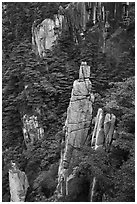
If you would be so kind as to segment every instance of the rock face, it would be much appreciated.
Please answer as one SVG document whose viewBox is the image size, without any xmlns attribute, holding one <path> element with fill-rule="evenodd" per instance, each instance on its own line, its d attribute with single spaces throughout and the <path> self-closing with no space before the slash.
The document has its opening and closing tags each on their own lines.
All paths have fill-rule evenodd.
<svg viewBox="0 0 137 204">
<path fill-rule="evenodd" d="M 64 30 L 72 33 L 70 34 L 75 36 L 74 37 L 78 42 L 78 33 L 83 31 L 86 30 L 86 24 L 89 19 L 89 14 L 86 10 L 86 8 L 85 3 L 79 2 L 73 3 L 73 2 L 68 4 L 68 6 L 64 9 L 61 5 L 59 8 L 58 14 L 54 15 L 53 19 L 47 19 L 43 20 L 41 24 L 36 25 L 35 21 L 32 27 L 32 49 L 36 55 L 40 55 L 38 56 L 43 57 L 46 55 L 46 50 L 52 50 L 52 47 L 54 43 L 56 43 L 58 37 L 61 33 L 63 29 Z"/>
<path fill-rule="evenodd" d="M 128 15 L 130 6 L 128 2 L 124 3 L 118 2 L 72 2 L 68 4 L 66 8 L 64 8 L 61 6 L 59 7 L 58 14 L 54 15 L 52 19 L 46 19 L 42 21 L 43 22 L 37 25 L 36 25 L 35 21 L 32 27 L 32 48 L 36 55 L 40 55 L 38 56 L 43 57 L 46 55 L 46 50 L 51 50 L 53 45 L 57 40 L 58 36 L 60 35 L 63 30 L 69 33 L 70 35 L 73 39 L 75 43 L 79 43 L 82 39 L 81 35 L 82 36 L 84 36 L 84 32 L 88 30 L 89 28 L 91 29 L 93 25 L 98 24 L 99 24 L 100 30 L 102 30 L 102 33 L 100 35 L 100 42 L 103 38 L 103 43 L 102 45 L 102 41 L 101 44 L 102 47 L 104 53 L 105 51 L 105 46 L 106 40 L 110 27 L 115 28 L 117 24 L 115 19 L 123 20 L 121 19 L 127 17 L 128 19 Z"/>
<path fill-rule="evenodd" d="M 63 129 L 65 133 L 65 138 L 62 142 L 62 144 L 65 143 L 65 148 L 61 150 L 61 156 L 58 174 L 57 197 L 59 198 L 60 196 L 69 195 L 69 183 L 76 177 L 77 167 L 73 168 L 70 174 L 69 167 L 71 162 L 77 154 L 76 150 L 84 145 L 88 135 L 89 128 L 91 127 L 92 117 L 92 105 L 94 101 L 94 97 L 92 93 L 92 87 L 91 83 L 89 79 L 90 75 L 90 67 L 84 62 L 80 65 L 79 75 L 79 79 L 74 81 L 73 86 L 70 102 L 67 111 L 67 117 Z M 104 111 L 99 107 L 97 115 L 95 119 L 95 125 L 92 134 L 91 144 L 91 148 L 99 152 L 109 152 L 112 142 L 117 139 L 115 128 L 115 123 L 116 119 L 115 115 L 110 113 L 104 114 Z M 98 178 L 94 177 L 91 188 L 90 201 L 92 202 L 97 201 L 101 202 L 102 200 L 103 192 L 100 192 L 100 182 Z"/>
<path fill-rule="evenodd" d="M 84 67 L 82 63 L 82 65 L 80 68 L 79 75 L 79 79 L 74 81 L 71 96 L 70 102 L 69 106 L 67 110 L 67 118 L 65 123 L 66 133 L 66 141 L 67 143 L 64 156 L 64 160 L 69 163 L 69 158 L 67 158 L 68 153 L 66 152 L 70 151 L 67 148 L 69 146 L 80 148 L 84 143 L 86 139 L 91 121 L 92 117 L 92 104 L 94 100 L 94 95 L 90 92 L 92 91 L 92 87 L 91 83 L 89 79 L 90 73 L 90 67 L 85 64 L 84 63 Z"/>
<path fill-rule="evenodd" d="M 111 144 L 113 139 L 115 139 L 115 136 L 116 132 L 114 130 L 115 126 L 116 116 L 113 114 L 111 114 L 107 113 L 104 118 L 104 113 L 102 109 L 98 109 L 98 114 L 97 112 L 96 120 L 92 136 L 91 147 L 95 148 L 95 150 L 100 149 L 100 150 L 105 148 L 107 151 Z"/>
<path fill-rule="evenodd" d="M 62 27 L 62 22 L 63 16 L 59 15 L 55 15 L 54 18 L 54 20 L 50 19 L 46 19 L 40 24 L 36 26 L 35 27 L 35 23 L 33 24 L 32 29 L 32 48 L 36 55 L 40 55 L 38 56 L 43 57 L 45 56 L 45 51 L 47 50 L 51 50 L 53 45 L 57 38 L 59 34 L 59 29 L 63 28 Z"/>
<path fill-rule="evenodd" d="M 61 10 L 61 11 L 64 15 L 64 19 L 66 23 L 66 27 L 69 26 L 69 22 L 67 21 L 70 21 L 72 25 L 72 26 L 74 30 L 74 27 L 81 32 L 86 30 L 86 24 L 88 21 L 90 16 L 89 13 L 86 8 L 86 4 L 83 2 L 72 2 L 68 4 L 68 5 L 64 10 L 63 7 L 60 7 L 59 10 Z"/>
<path fill-rule="evenodd" d="M 25 173 L 25 172 L 20 171 L 16 165 L 16 164 L 12 162 L 11 169 L 9 171 L 9 183 L 11 199 L 10 203 L 11 202 L 25 202 L 25 198 L 27 190 L 29 186 L 27 177 Z"/>
<path fill-rule="evenodd" d="M 95 127 L 94 128 L 92 138 L 91 145 L 95 145 L 95 149 L 96 149 L 100 146 L 103 146 L 104 139 L 104 135 L 102 129 L 103 115 L 103 110 L 101 109 L 99 109 L 96 117 Z"/>
<path fill-rule="evenodd" d="M 79 148 L 83 146 L 87 138 L 89 128 L 91 123 L 92 115 L 92 104 L 94 101 L 94 97 L 92 93 L 92 87 L 91 83 L 89 79 L 90 75 L 90 68 L 86 63 L 82 63 L 80 67 L 79 75 L 79 79 L 74 81 L 69 106 L 67 110 L 67 118 L 66 120 L 64 129 L 66 133 L 65 138 L 65 150 L 62 150 L 61 156 L 60 167 L 59 165 L 58 189 L 60 194 L 62 194 L 63 184 L 65 180 L 65 186 L 67 186 L 67 178 L 69 177 L 68 172 L 69 165 L 74 148 Z M 66 188 L 66 195 L 68 191 Z"/>
<path fill-rule="evenodd" d="M 26 146 L 27 146 L 34 143 L 34 141 L 36 141 L 42 139 L 44 136 L 44 130 L 40 125 L 38 121 L 38 120 L 37 116 L 31 115 L 33 116 L 30 116 L 26 114 L 23 117 L 23 130 L 24 140 L 26 144 Z"/>
<path fill-rule="evenodd" d="M 102 109 L 100 109 L 102 108 L 98 109 L 98 113 L 97 113 L 95 125 L 92 136 L 91 147 L 95 149 L 96 151 L 100 152 L 104 152 L 104 151 L 108 152 L 110 149 L 112 143 L 116 138 L 116 131 L 114 130 L 115 126 L 116 116 L 113 114 L 107 113 L 104 117 L 104 113 Z M 90 201 L 93 202 L 102 202 L 103 192 L 102 193 L 100 189 L 99 178 L 98 180 L 95 176 L 93 179 L 91 191 L 91 197 Z"/>
</svg>

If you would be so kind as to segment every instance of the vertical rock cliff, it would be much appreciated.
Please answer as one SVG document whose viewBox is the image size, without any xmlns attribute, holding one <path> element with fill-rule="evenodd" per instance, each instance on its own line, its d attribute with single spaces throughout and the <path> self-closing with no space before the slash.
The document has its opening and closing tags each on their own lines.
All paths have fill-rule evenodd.
<svg viewBox="0 0 137 204">
<path fill-rule="evenodd" d="M 80 65 L 79 75 L 79 79 L 74 81 L 71 96 L 70 102 L 67 111 L 67 116 L 66 120 L 65 125 L 63 129 L 65 133 L 65 140 L 62 140 L 62 144 L 65 143 L 65 148 L 61 150 L 61 156 L 59 168 L 58 173 L 58 183 L 57 190 L 58 198 L 61 196 L 69 195 L 69 183 L 75 176 L 78 167 L 73 168 L 73 171 L 69 171 L 71 161 L 74 161 L 77 154 L 77 149 L 80 149 L 85 143 L 88 136 L 88 131 L 91 126 L 92 122 L 92 105 L 94 101 L 94 96 L 92 93 L 92 85 L 89 79 L 90 75 L 90 67 L 84 62 Z M 103 110 L 99 107 L 97 115 L 95 119 L 95 125 L 92 133 L 91 144 L 91 148 L 98 152 L 110 152 L 112 142 L 115 140 L 116 131 L 115 130 L 115 124 L 116 118 L 114 114 L 107 113 L 105 114 Z M 95 177 L 93 177 L 91 192 L 90 197 L 90 201 L 94 202 L 95 201 L 102 201 L 103 194 L 100 190 L 99 179 Z"/>
<path fill-rule="evenodd" d="M 94 96 L 92 93 L 92 85 L 89 79 L 90 75 L 90 66 L 87 66 L 86 62 L 83 62 L 80 67 L 79 75 L 79 79 L 74 81 L 69 106 L 67 110 L 67 118 L 66 120 L 64 129 L 65 133 L 65 149 L 62 150 L 61 154 L 61 158 L 59 167 L 58 178 L 58 186 L 57 188 L 59 195 L 65 194 L 68 195 L 68 184 L 69 176 L 68 171 L 70 162 L 72 158 L 72 154 L 75 148 L 79 148 L 83 146 L 85 143 L 88 135 L 88 131 L 91 123 L 92 115 L 92 105 L 94 101 Z"/>
<path fill-rule="evenodd" d="M 46 50 L 51 50 L 54 43 L 56 43 L 59 35 L 64 31 L 70 34 L 74 41 L 77 45 L 82 40 L 81 36 L 84 36 L 84 34 L 88 29 L 92 29 L 92 28 L 96 23 L 99 27 L 100 31 L 100 37 L 101 42 L 103 39 L 102 46 L 102 51 L 105 52 L 106 40 L 109 32 L 111 32 L 118 27 L 116 19 L 120 20 L 125 19 L 125 21 L 128 21 L 129 7 L 130 6 L 128 2 L 124 3 L 114 2 L 115 3 L 109 2 L 71 2 L 64 8 L 61 6 L 59 6 L 58 13 L 54 15 L 52 19 L 44 19 L 38 26 L 35 21 L 32 26 L 32 48 L 36 55 L 43 57 L 46 55 Z"/>
<path fill-rule="evenodd" d="M 115 126 L 116 116 L 113 114 L 108 113 L 105 115 L 103 110 L 100 108 L 98 111 L 96 118 L 96 120 L 92 136 L 91 147 L 92 148 L 99 152 L 108 152 L 110 151 L 112 142 L 116 139 L 116 135 Z M 90 201 L 93 202 L 102 202 L 103 193 L 101 190 L 99 182 L 100 182 L 99 178 L 94 177 L 92 182 L 91 195 Z"/>
</svg>

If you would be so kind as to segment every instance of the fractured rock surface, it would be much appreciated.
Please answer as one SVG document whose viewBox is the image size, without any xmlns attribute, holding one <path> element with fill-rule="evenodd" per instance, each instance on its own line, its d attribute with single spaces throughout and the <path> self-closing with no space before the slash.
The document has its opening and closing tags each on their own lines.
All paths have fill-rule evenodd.
<svg viewBox="0 0 137 204">
<path fill-rule="evenodd" d="M 62 188 L 63 182 L 66 182 L 66 193 L 68 192 L 67 185 L 67 181 L 69 176 L 67 171 L 69 167 L 69 165 L 74 148 L 79 148 L 83 146 L 87 138 L 89 127 L 90 127 L 92 116 L 92 104 L 94 101 L 94 97 L 92 93 L 92 87 L 91 83 L 89 79 L 90 75 L 90 68 L 86 63 L 82 63 L 80 68 L 79 75 L 79 79 L 74 81 L 69 106 L 67 110 L 67 117 L 64 128 L 66 133 L 65 138 L 65 148 L 64 153 L 61 154 L 61 158 L 58 175 L 59 175 L 58 180 L 58 188 L 61 194 L 62 194 Z"/>
<path fill-rule="evenodd" d="M 67 110 L 67 118 L 65 123 L 66 133 L 66 146 L 64 156 L 64 160 L 66 160 L 67 156 L 67 145 L 70 145 L 75 148 L 79 148 L 83 145 L 86 140 L 91 121 L 92 117 L 92 104 L 94 100 L 94 96 L 91 92 L 92 87 L 91 83 L 89 79 L 90 71 L 90 67 L 85 64 L 80 67 L 79 78 L 79 79 L 74 81 L 69 106 Z"/>
</svg>

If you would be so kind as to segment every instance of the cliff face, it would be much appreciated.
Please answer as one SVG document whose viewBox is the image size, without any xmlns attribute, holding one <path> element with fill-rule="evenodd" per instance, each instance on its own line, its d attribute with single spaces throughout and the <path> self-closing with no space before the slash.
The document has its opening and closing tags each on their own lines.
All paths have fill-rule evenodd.
<svg viewBox="0 0 137 204">
<path fill-rule="evenodd" d="M 32 28 L 32 44 L 33 50 L 35 54 L 41 56 L 39 57 L 44 57 L 47 49 L 51 50 L 53 45 L 57 40 L 58 36 L 62 33 L 62 31 L 68 32 L 73 39 L 75 43 L 79 43 L 86 32 L 90 29 L 96 24 L 99 26 L 100 37 L 99 41 L 103 41 L 100 46 L 103 46 L 102 50 L 104 53 L 105 46 L 105 42 L 109 32 L 113 33 L 113 31 L 118 27 L 117 20 L 122 21 L 123 18 L 127 22 L 129 18 L 130 3 L 121 3 L 117 2 L 113 3 L 96 2 L 71 2 L 65 9 L 61 6 L 59 7 L 58 14 L 54 15 L 52 19 L 46 19 L 42 21 L 42 23 L 36 26 L 34 21 Z"/>
<path fill-rule="evenodd" d="M 40 24 L 36 26 L 35 25 L 35 21 L 32 27 L 32 48 L 36 55 L 40 55 L 39 56 L 44 58 L 46 50 L 51 50 L 53 45 L 57 40 L 58 37 L 61 33 L 64 30 L 72 35 L 75 42 L 79 43 L 80 33 L 87 29 L 86 28 L 86 24 L 89 19 L 89 14 L 86 10 L 86 6 L 85 3 L 80 2 L 78 3 L 69 3 L 67 7 L 65 9 L 61 6 L 59 7 L 58 14 L 54 15 L 52 19 L 46 19 Z"/>
<path fill-rule="evenodd" d="M 92 85 L 89 79 L 90 75 L 90 68 L 87 64 L 83 62 L 80 67 L 79 75 L 79 79 L 74 81 L 71 96 L 70 102 L 67 111 L 67 118 L 63 129 L 65 133 L 65 137 L 61 142 L 66 146 L 61 151 L 61 157 L 58 172 L 58 177 L 57 194 L 58 198 L 70 195 L 70 184 L 75 177 L 76 177 L 76 173 L 79 166 L 75 166 L 74 168 L 70 170 L 71 162 L 74 161 L 77 156 L 78 152 L 86 143 L 89 133 L 89 129 L 94 130 L 90 134 L 92 134 L 90 144 L 91 149 L 97 152 L 107 153 L 111 150 L 111 146 L 113 142 L 117 139 L 117 134 L 115 130 L 115 125 L 116 117 L 114 114 L 106 113 L 100 108 L 98 110 L 97 117 L 96 115 L 94 129 L 90 126 L 93 126 L 92 115 L 92 107 L 94 100 L 94 96 L 92 93 Z M 93 176 L 93 180 L 91 183 L 90 201 L 95 202 L 97 201 L 102 202 L 103 193 L 100 188 L 99 179 Z"/>
<path fill-rule="evenodd" d="M 90 75 L 90 67 L 85 64 L 87 63 L 82 63 L 79 73 L 79 79 L 74 81 L 69 106 L 67 110 L 67 118 L 66 120 L 64 129 L 65 133 L 65 149 L 62 150 L 61 154 L 61 158 L 59 167 L 58 178 L 58 184 L 57 188 L 59 196 L 60 195 L 64 194 L 68 195 L 68 181 L 74 177 L 68 173 L 69 165 L 72 158 L 72 154 L 75 149 L 76 148 L 80 148 L 85 144 L 87 137 L 89 128 L 91 123 L 92 115 L 92 104 L 94 100 L 94 97 L 92 93 L 92 85 L 89 79 Z"/>
</svg>

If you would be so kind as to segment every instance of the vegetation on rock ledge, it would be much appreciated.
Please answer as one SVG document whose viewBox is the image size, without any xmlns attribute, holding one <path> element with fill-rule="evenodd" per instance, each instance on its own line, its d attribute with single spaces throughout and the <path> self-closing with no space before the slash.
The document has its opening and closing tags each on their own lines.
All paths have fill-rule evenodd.
<svg viewBox="0 0 137 204">
<path fill-rule="evenodd" d="M 134 31 L 134 10 L 131 11 L 132 19 L 131 25 L 127 25 L 120 35 L 116 35 L 115 39 L 110 37 L 109 40 L 108 52 L 110 52 L 113 40 L 114 47 L 116 50 L 116 41 L 121 42 L 117 56 L 109 55 L 100 51 L 98 35 L 95 36 L 89 29 L 85 35 L 85 39 L 76 45 L 72 40 L 68 34 L 64 33 L 60 37 L 57 45 L 55 45 L 53 51 L 47 51 L 46 56 L 42 59 L 36 58 L 31 49 L 31 26 L 35 19 L 40 20 L 56 13 L 58 8 L 61 3 L 35 3 L 5 2 L 3 5 L 3 67 L 2 71 L 3 89 L 3 118 L 3 173 L 2 188 L 3 202 L 9 202 L 10 198 L 8 180 L 8 170 L 10 161 L 12 160 L 17 162 L 21 170 L 26 171 L 30 186 L 26 197 L 26 201 L 31 202 L 50 201 L 54 201 L 54 193 L 57 182 L 57 173 L 59 162 L 61 145 L 60 142 L 63 136 L 62 129 L 65 119 L 73 82 L 77 78 L 80 62 L 85 60 L 91 68 L 91 81 L 93 85 L 93 91 L 95 95 L 95 100 L 93 108 L 93 117 L 96 116 L 98 108 L 102 107 L 104 110 L 115 114 L 117 118 L 117 127 L 118 137 L 111 151 L 108 155 L 95 155 L 88 146 L 80 150 L 78 157 L 79 167 L 76 177 L 71 186 L 71 195 L 58 201 L 88 201 L 88 196 L 87 192 L 90 191 L 90 186 L 91 177 L 96 176 L 100 177 L 102 182 L 103 201 L 112 202 L 135 202 L 134 170 L 134 155 L 135 125 L 134 100 L 135 96 L 134 89 L 134 72 L 135 68 L 134 61 Z M 31 149 L 26 149 L 23 139 L 22 124 L 22 116 L 26 113 L 35 113 L 37 106 L 41 112 L 40 119 L 45 131 L 44 140 L 35 143 Z M 28 93 L 24 88 L 27 83 L 28 87 Z M 77 165 L 77 163 L 72 163 L 72 167 Z M 123 41 L 123 33 L 125 41 Z M 84 189 L 88 189 L 85 193 Z"/>
</svg>

